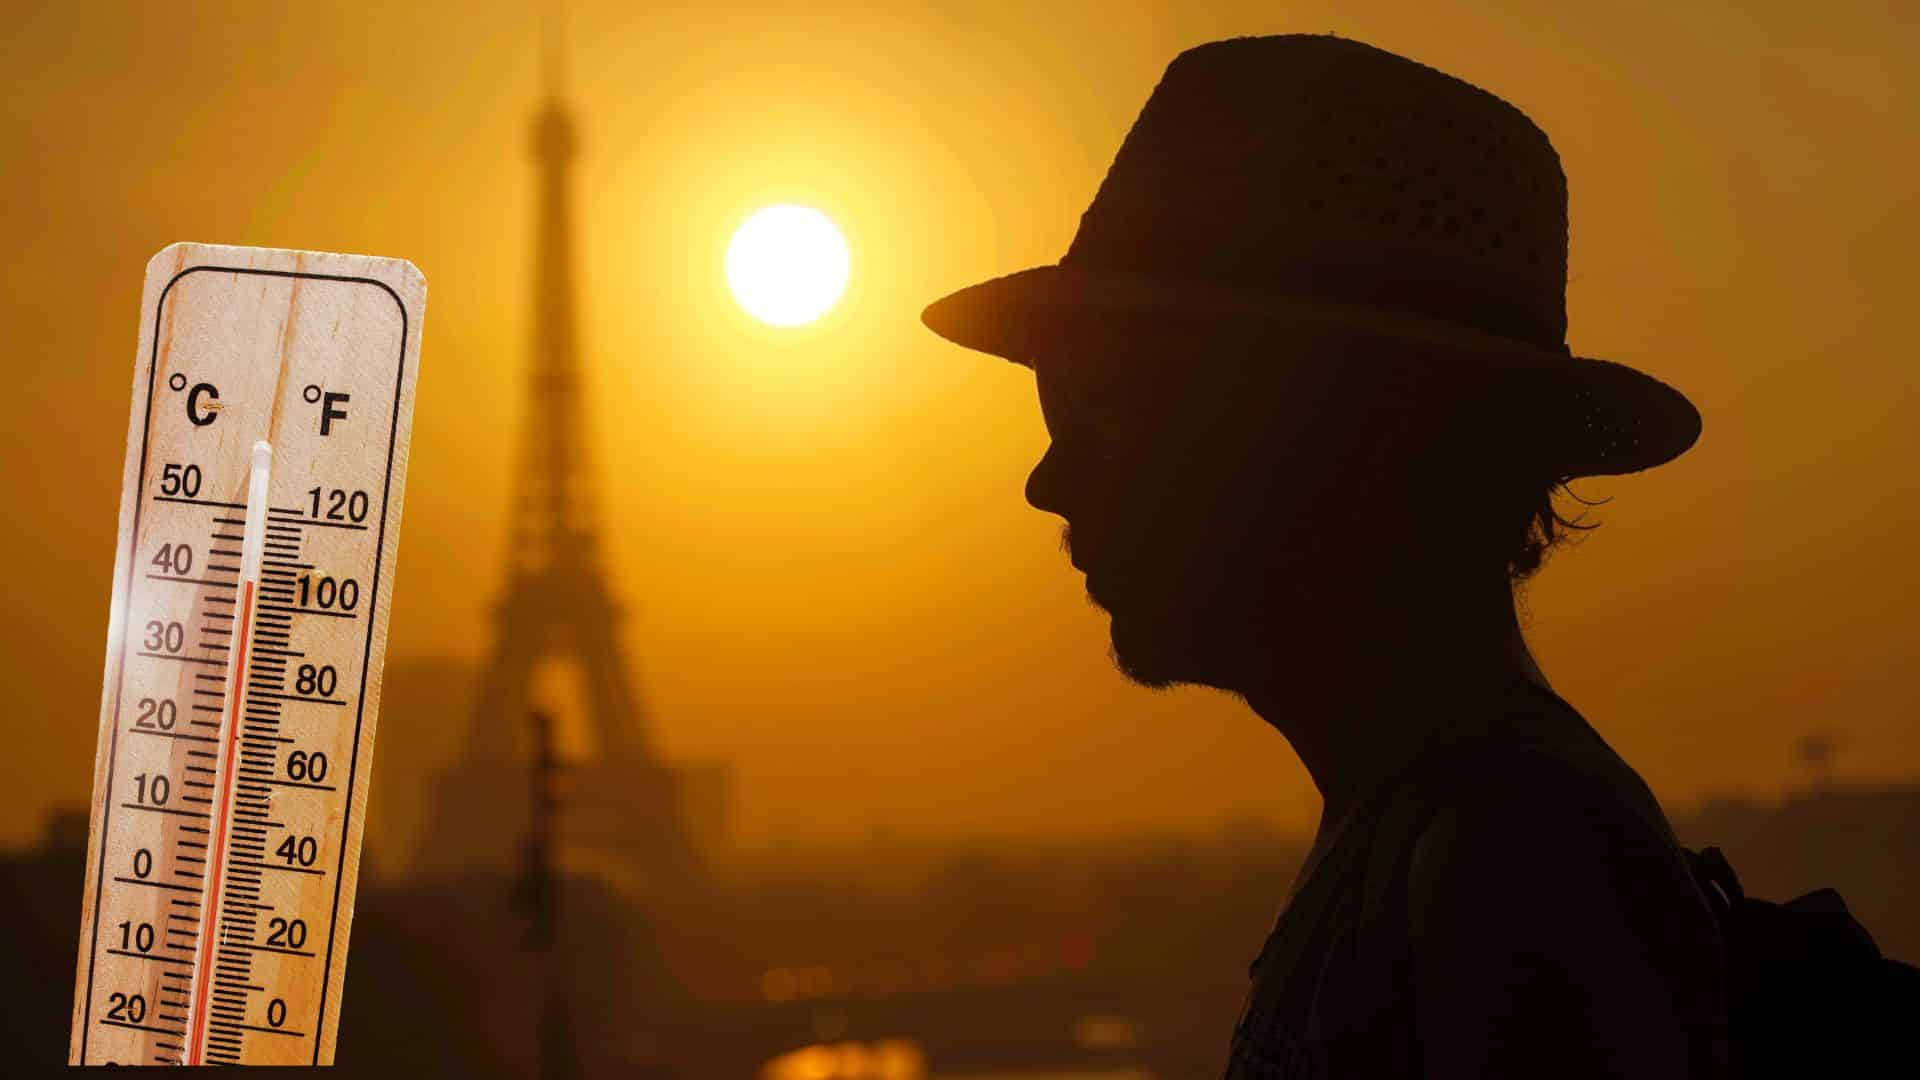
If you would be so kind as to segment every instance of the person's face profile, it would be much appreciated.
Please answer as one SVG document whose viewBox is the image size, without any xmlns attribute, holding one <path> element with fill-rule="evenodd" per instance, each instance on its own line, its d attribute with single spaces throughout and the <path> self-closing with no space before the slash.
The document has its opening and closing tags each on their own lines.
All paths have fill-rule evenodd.
<svg viewBox="0 0 1920 1080">
<path fill-rule="evenodd" d="M 1027 481 L 1026 498 L 1035 508 L 1063 517 L 1073 565 L 1085 574 L 1088 599 L 1111 616 L 1112 659 L 1125 676 L 1156 688 L 1207 677 L 1200 630 L 1211 628 L 1223 616 L 1214 579 L 1233 577 L 1233 570 L 1208 549 L 1223 509 L 1201 491 L 1221 472 L 1220 455 L 1203 453 L 1193 433 L 1224 423 L 1220 410 L 1203 404 L 1208 373 L 1192 353 L 1164 343 L 1157 351 L 1123 347 L 1056 352 L 1033 359 L 1037 396 L 1050 443 Z"/>
<path fill-rule="evenodd" d="M 1297 517 L 1305 508 L 1285 506 L 1287 489 L 1310 490 L 1321 459 L 1300 449 L 1315 414 L 1325 407 L 1325 380 L 1301 362 L 1303 343 L 1271 342 L 1263 349 L 1191 335 L 1037 357 L 1033 365 L 1041 410 L 1051 443 L 1026 485 L 1030 504 L 1066 519 L 1074 564 L 1087 573 L 1090 597 L 1115 617 L 1116 646 L 1129 673 L 1174 670 L 1170 656 L 1153 663 L 1143 658 L 1174 639 L 1195 639 L 1198 628 L 1238 620 L 1268 575 L 1262 541 L 1276 515 Z"/>
</svg>

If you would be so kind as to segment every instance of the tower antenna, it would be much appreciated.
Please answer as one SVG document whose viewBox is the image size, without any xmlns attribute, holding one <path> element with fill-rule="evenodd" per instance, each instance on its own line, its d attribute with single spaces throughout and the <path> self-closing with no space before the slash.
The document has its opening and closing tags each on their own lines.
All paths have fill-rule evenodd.
<svg viewBox="0 0 1920 1080">
<path fill-rule="evenodd" d="M 541 80 L 547 99 L 551 102 L 560 101 L 564 90 L 565 32 L 565 10 L 563 0 L 549 0 L 540 7 L 542 52 L 541 59 Z"/>
</svg>

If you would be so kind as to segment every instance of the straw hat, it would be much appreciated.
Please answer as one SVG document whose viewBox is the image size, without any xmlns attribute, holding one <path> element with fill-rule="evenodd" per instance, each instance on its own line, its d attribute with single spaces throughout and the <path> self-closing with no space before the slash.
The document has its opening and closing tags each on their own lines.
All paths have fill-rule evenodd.
<svg viewBox="0 0 1920 1080">
<path fill-rule="evenodd" d="M 1063 342 L 1087 344 L 1145 323 L 1286 327 L 1327 322 L 1434 344 L 1435 362 L 1493 365 L 1531 398 L 1566 409 L 1556 468 L 1569 477 L 1629 473 L 1666 463 L 1690 448 L 1701 432 L 1700 414 L 1681 392 L 1625 364 L 1575 356 L 1566 344 L 1567 188 L 1560 162 L 1546 135 L 1519 110 L 1478 87 L 1393 53 L 1332 35 L 1283 35 L 1214 41 L 1174 58 L 1124 141 L 1063 260 L 962 288 L 925 308 L 922 322 L 953 342 L 1026 364 Z"/>
</svg>

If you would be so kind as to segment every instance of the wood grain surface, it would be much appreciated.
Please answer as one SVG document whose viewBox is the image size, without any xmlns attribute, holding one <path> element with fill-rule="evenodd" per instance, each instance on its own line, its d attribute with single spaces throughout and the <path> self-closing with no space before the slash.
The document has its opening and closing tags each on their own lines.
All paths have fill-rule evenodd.
<svg viewBox="0 0 1920 1080">
<path fill-rule="evenodd" d="M 74 1064 L 328 1064 L 333 1059 L 374 748 L 420 347 L 425 278 L 404 259 L 176 243 L 149 262 L 140 314 L 105 663 L 69 1059 Z M 258 592 L 239 580 L 252 447 L 263 439 L 273 447 Z"/>
</svg>

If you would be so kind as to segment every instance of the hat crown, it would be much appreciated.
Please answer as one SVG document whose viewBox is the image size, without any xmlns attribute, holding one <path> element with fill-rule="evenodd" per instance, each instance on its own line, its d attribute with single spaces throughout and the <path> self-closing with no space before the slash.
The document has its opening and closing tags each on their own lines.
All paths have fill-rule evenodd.
<svg viewBox="0 0 1920 1080">
<path fill-rule="evenodd" d="M 1329 34 L 1226 39 L 1190 49 L 1175 58 L 1135 120 L 1061 264 L 1166 275 L 1419 312 L 1559 350 L 1566 332 L 1567 192 L 1564 171 L 1548 137 L 1516 107 L 1467 82 L 1387 51 Z"/>
</svg>

